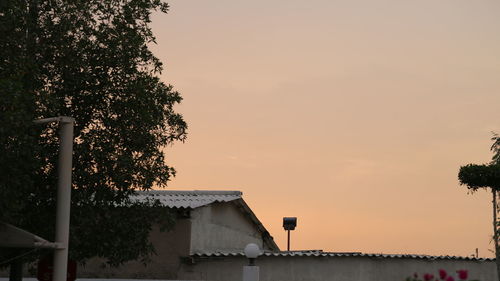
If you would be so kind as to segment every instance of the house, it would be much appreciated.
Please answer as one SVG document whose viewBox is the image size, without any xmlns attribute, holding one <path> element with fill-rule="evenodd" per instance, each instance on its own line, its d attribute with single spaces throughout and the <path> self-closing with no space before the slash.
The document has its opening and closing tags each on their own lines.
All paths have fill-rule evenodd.
<svg viewBox="0 0 500 281">
<path fill-rule="evenodd" d="M 260 281 L 313 281 L 334 280 L 373 281 L 402 280 L 416 272 L 423 274 L 427 272 L 436 273 L 440 269 L 445 269 L 451 272 L 461 269 L 468 269 L 471 277 L 484 281 L 497 281 L 494 259 L 488 259 L 468 257 L 413 255 L 398 255 L 324 252 L 320 250 L 310 251 L 281 251 L 269 233 L 242 198 L 242 193 L 238 191 L 145 191 L 134 197 L 135 200 L 158 199 L 163 206 L 176 209 L 179 215 L 175 228 L 169 232 L 161 232 L 156 228 L 151 234 L 151 241 L 155 245 L 157 254 L 146 267 L 138 262 L 130 262 L 119 268 L 101 268 L 99 260 L 92 260 L 83 268 L 79 267 L 78 278 L 175 279 L 181 280 L 234 281 L 241 280 L 242 267 L 248 263 L 242 249 L 249 243 L 257 243 L 264 253 L 255 261 L 260 268 Z"/>
<path fill-rule="evenodd" d="M 157 253 L 146 266 L 139 262 L 129 262 L 122 266 L 117 268 L 102 267 L 102 260 L 96 258 L 89 260 L 85 266 L 78 269 L 78 278 L 134 278 L 157 279 L 177 279 L 179 271 L 182 265 L 191 263 L 194 254 L 200 253 L 224 251 L 225 252 L 240 252 L 249 243 L 255 243 L 263 250 L 271 252 L 279 252 L 279 249 L 270 234 L 245 202 L 240 191 L 184 191 L 162 190 L 140 192 L 134 196 L 133 200 L 143 201 L 149 199 L 157 199 L 163 206 L 177 210 L 177 222 L 173 229 L 167 232 L 161 232 L 156 226 L 150 235 L 150 239 L 154 246 Z"/>
<path fill-rule="evenodd" d="M 167 232 L 161 232 L 157 226 L 151 231 L 150 238 L 157 252 L 146 266 L 139 261 L 128 262 L 117 268 L 102 267 L 103 261 L 95 257 L 77 269 L 77 281 L 101 281 L 105 279 L 122 279 L 224 281 L 242 281 L 242 267 L 249 263 L 243 252 L 244 247 L 249 243 L 255 243 L 263 250 L 263 254 L 255 260 L 260 269 L 260 281 L 346 281 L 400 281 L 416 272 L 422 274 L 427 272 L 436 273 L 441 268 L 453 273 L 460 269 L 468 269 L 471 278 L 483 281 L 498 281 L 494 259 L 448 256 L 407 255 L 325 252 L 320 250 L 300 251 L 280 251 L 270 234 L 242 198 L 242 193 L 238 191 L 178 191 L 169 190 L 141 192 L 132 198 L 139 201 L 157 199 L 163 206 L 176 210 L 177 222 L 173 229 Z"/>
<path fill-rule="evenodd" d="M 469 271 L 470 280 L 493 281 L 498 281 L 494 259 L 488 259 L 468 257 L 415 255 L 401 254 L 380 254 L 346 253 L 315 251 L 285 251 L 281 252 L 265 252 L 254 261 L 260 270 L 260 281 L 402 281 L 416 273 L 420 274 L 419 280 L 423 279 L 423 274 L 430 273 L 436 276 L 439 270 L 443 269 L 456 276 L 456 271 L 465 269 Z M 179 271 L 179 280 L 230 281 L 242 281 L 242 267 L 249 264 L 244 254 L 240 252 L 225 252 L 197 253 L 192 256 L 193 260 L 190 264 L 183 264 Z"/>
</svg>

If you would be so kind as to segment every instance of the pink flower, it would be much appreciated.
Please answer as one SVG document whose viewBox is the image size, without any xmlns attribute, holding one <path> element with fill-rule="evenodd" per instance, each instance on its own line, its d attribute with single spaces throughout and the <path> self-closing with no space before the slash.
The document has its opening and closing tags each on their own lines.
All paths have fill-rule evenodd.
<svg viewBox="0 0 500 281">
<path fill-rule="evenodd" d="M 466 270 L 457 270 L 458 276 L 460 279 L 461 280 L 466 280 L 468 277 L 468 271 Z"/>
<path fill-rule="evenodd" d="M 441 269 L 440 268 L 439 273 L 440 278 L 444 280 L 447 276 L 447 272 L 445 270 Z"/>
<path fill-rule="evenodd" d="M 445 281 L 455 281 L 453 277 L 452 276 L 448 276 Z"/>
<path fill-rule="evenodd" d="M 434 275 L 427 273 L 425 274 L 424 275 L 424 280 L 427 281 L 431 281 L 434 277 Z"/>
</svg>

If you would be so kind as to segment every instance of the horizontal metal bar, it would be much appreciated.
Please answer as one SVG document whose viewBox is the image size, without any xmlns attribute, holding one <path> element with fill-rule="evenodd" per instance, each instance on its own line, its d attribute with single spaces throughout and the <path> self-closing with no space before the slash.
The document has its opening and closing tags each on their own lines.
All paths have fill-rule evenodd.
<svg viewBox="0 0 500 281">
<path fill-rule="evenodd" d="M 59 116 L 57 117 L 45 118 L 32 121 L 36 124 L 43 124 L 52 122 L 69 123 L 74 123 L 74 118 L 65 116 Z"/>
</svg>

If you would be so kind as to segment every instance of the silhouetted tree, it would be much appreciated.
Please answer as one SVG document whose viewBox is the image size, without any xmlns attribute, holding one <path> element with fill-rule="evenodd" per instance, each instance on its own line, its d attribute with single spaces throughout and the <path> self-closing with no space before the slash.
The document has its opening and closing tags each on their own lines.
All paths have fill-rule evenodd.
<svg viewBox="0 0 500 281">
<path fill-rule="evenodd" d="M 147 47 L 156 42 L 150 27 L 151 13 L 155 11 L 167 12 L 168 5 L 159 0 L 7 0 L 0 3 L 0 219 L 51 240 L 54 236 L 58 140 L 56 124 L 40 126 L 32 124 L 34 119 L 58 116 L 70 116 L 75 118 L 71 225 L 70 236 L 70 257 L 82 262 L 93 256 L 103 257 L 111 265 L 117 265 L 129 260 L 146 259 L 154 251 L 147 237 L 153 223 L 161 221 L 165 227 L 173 223 L 167 210 L 141 203 L 130 202 L 129 197 L 136 189 L 146 190 L 156 186 L 164 186 L 176 170 L 166 165 L 163 149 L 174 141 L 185 139 L 187 126 L 181 115 L 172 108 L 182 99 L 179 93 L 159 80 L 158 74 L 162 72 L 162 64 Z"/>
<path fill-rule="evenodd" d="M 495 132 L 492 138 L 493 143 L 491 149 L 494 153 L 492 160 L 489 164 L 478 165 L 476 164 L 469 164 L 461 167 L 458 176 L 461 185 L 466 185 L 472 192 L 476 191 L 480 188 L 489 188 L 492 193 L 493 217 L 493 240 L 495 248 L 497 272 L 500 279 L 500 248 L 499 239 L 500 231 L 498 218 L 499 204 L 498 196 L 500 189 L 500 138 Z"/>
</svg>

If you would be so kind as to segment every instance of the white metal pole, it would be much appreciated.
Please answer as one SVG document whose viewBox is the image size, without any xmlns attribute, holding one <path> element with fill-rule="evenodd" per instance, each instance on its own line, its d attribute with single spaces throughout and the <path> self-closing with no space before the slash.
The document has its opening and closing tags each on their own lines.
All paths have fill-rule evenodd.
<svg viewBox="0 0 500 281">
<path fill-rule="evenodd" d="M 70 216 L 71 194 L 72 160 L 73 144 L 73 135 L 74 119 L 70 117 L 59 117 L 60 143 L 58 162 L 58 179 L 57 202 L 56 225 L 56 229 L 55 242 L 62 246 L 59 248 L 55 249 L 54 254 L 53 281 L 67 281 L 67 275 L 68 250 L 69 234 Z"/>
<path fill-rule="evenodd" d="M 259 266 L 244 266 L 243 269 L 243 276 L 242 280 L 245 281 L 259 281 Z"/>
<path fill-rule="evenodd" d="M 245 256 L 249 259 L 249 265 L 247 266 L 243 266 L 243 270 L 242 279 L 244 281 L 259 281 L 259 267 L 255 265 L 255 259 L 263 253 L 260 250 L 258 245 L 254 243 L 248 243 L 244 249 Z"/>
<path fill-rule="evenodd" d="M 33 122 L 37 124 L 43 124 L 53 122 L 59 122 L 59 131 L 60 137 L 59 142 L 60 144 L 58 158 L 58 176 L 56 222 L 56 232 L 55 243 L 50 243 L 55 246 L 53 264 L 53 281 L 67 281 L 67 275 L 68 250 L 70 217 L 71 195 L 72 158 L 73 146 L 73 134 L 74 120 L 72 117 L 60 116 L 36 120 Z"/>
</svg>

